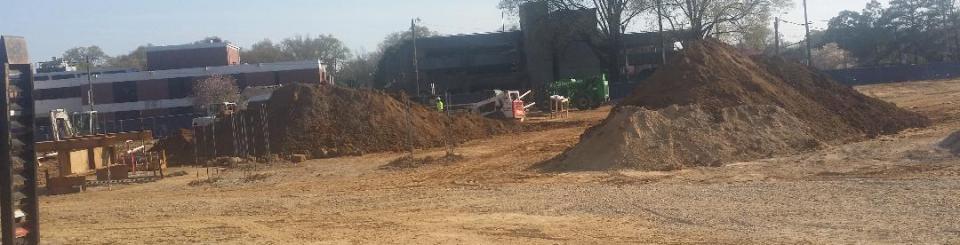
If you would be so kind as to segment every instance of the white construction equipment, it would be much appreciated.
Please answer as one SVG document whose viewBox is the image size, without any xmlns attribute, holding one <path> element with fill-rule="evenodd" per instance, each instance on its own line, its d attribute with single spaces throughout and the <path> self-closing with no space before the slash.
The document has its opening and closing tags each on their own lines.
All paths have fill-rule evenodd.
<svg viewBox="0 0 960 245">
<path fill-rule="evenodd" d="M 55 109 L 50 111 L 51 132 L 54 140 L 58 141 L 76 136 L 77 133 L 73 127 L 68 113 L 65 109 Z"/>
<path fill-rule="evenodd" d="M 55 109 L 50 111 L 51 132 L 54 140 L 57 141 L 64 139 L 96 134 L 97 111 L 88 111 L 78 112 L 70 113 L 64 109 Z"/>
<path fill-rule="evenodd" d="M 513 90 L 493 90 L 492 95 L 488 98 L 478 102 L 466 104 L 453 105 L 447 106 L 451 110 L 466 110 L 486 117 L 505 118 L 523 121 L 526 115 L 526 109 L 535 105 L 537 103 L 525 104 L 523 98 L 530 94 L 531 90 L 521 95 L 519 91 Z"/>
</svg>

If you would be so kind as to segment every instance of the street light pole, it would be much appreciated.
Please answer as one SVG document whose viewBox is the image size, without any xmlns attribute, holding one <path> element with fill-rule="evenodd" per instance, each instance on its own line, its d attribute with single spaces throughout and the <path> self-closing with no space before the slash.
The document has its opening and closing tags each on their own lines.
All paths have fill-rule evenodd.
<svg viewBox="0 0 960 245">
<path fill-rule="evenodd" d="M 420 77 L 418 63 L 417 37 L 416 28 L 416 22 L 420 18 L 416 18 L 411 20 L 411 30 L 413 50 L 413 63 L 415 76 L 416 88 L 416 98 L 419 99 L 420 97 Z"/>
</svg>

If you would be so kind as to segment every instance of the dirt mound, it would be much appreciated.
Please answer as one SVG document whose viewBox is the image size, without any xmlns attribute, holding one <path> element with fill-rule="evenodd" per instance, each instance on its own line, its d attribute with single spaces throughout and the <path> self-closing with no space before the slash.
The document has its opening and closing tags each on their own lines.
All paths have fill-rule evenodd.
<svg viewBox="0 0 960 245">
<path fill-rule="evenodd" d="M 719 166 L 728 162 L 750 160 L 800 152 L 817 148 L 820 144 L 813 136 L 807 133 L 809 129 L 802 121 L 780 107 L 747 105 L 720 109 L 719 114 L 709 113 L 698 105 L 682 106 L 675 105 L 657 111 L 631 106 L 619 106 L 602 124 L 587 131 L 576 146 L 556 158 L 543 164 L 545 169 L 563 171 L 625 169 L 652 170 L 674 170 L 689 166 Z"/>
<path fill-rule="evenodd" d="M 953 133 L 939 143 L 939 147 L 943 148 L 943 149 L 947 150 L 956 155 L 960 155 L 960 131 L 958 131 Z"/>
<path fill-rule="evenodd" d="M 190 164 L 195 162 L 195 150 L 194 139 L 192 131 L 187 129 L 180 129 L 177 133 L 159 140 L 150 151 L 165 151 L 167 158 L 168 164 L 172 166 L 178 166 Z"/>
<path fill-rule="evenodd" d="M 408 155 L 396 159 L 380 167 L 381 170 L 397 170 L 421 167 L 421 166 L 436 165 L 446 165 L 455 163 L 467 159 L 463 155 L 455 154 L 448 154 L 438 157 L 429 156 L 422 158 L 414 158 Z"/>
<path fill-rule="evenodd" d="M 751 58 L 716 40 L 707 40 L 688 45 L 681 53 L 637 88 L 622 104 L 658 109 L 674 105 L 698 104 L 706 111 L 715 113 L 723 108 L 741 105 L 775 105 L 781 107 L 809 125 L 812 134 L 820 140 L 827 142 L 839 142 L 855 140 L 863 137 L 895 133 L 905 128 L 926 126 L 930 124 L 929 120 L 921 115 L 903 110 L 890 103 L 863 95 L 851 88 L 838 84 L 827 77 L 802 65 L 776 58 Z"/>
<path fill-rule="evenodd" d="M 817 148 L 821 142 L 836 143 L 852 141 L 884 134 L 892 134 L 907 128 L 929 126 L 929 120 L 921 115 L 901 109 L 892 104 L 868 97 L 802 65 L 775 58 L 751 58 L 716 40 L 706 40 L 690 44 L 665 66 L 636 88 L 632 95 L 621 103 L 602 124 L 587 131 L 577 145 L 560 156 L 543 164 L 542 168 L 558 170 L 597 170 L 627 168 L 646 170 L 668 170 L 691 166 L 719 166 L 728 162 L 749 160 L 799 152 Z"/>
<path fill-rule="evenodd" d="M 505 122 L 488 119 L 473 115 L 461 115 L 449 118 L 442 114 L 402 98 L 396 98 L 382 92 L 370 90 L 359 90 L 333 86 L 325 86 L 296 84 L 284 87 L 274 92 L 269 104 L 270 145 L 281 152 L 307 154 L 315 158 L 365 154 L 366 153 L 388 151 L 399 151 L 408 149 L 408 137 L 412 139 L 414 147 L 418 148 L 443 146 L 447 137 L 456 143 L 513 131 L 513 126 Z"/>
</svg>

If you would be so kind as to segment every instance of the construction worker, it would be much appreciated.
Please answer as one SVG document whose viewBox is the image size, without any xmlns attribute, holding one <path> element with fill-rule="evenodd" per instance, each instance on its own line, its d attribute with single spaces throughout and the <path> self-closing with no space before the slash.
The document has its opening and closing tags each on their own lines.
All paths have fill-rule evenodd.
<svg viewBox="0 0 960 245">
<path fill-rule="evenodd" d="M 441 98 L 439 96 L 435 98 L 436 103 L 436 107 L 438 111 L 439 112 L 444 112 L 444 104 Z"/>
</svg>

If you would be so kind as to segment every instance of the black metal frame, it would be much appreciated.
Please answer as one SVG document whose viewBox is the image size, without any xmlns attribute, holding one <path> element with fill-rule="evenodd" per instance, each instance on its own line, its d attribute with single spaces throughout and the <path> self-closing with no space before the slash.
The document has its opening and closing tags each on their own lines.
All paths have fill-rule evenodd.
<svg viewBox="0 0 960 245">
<path fill-rule="evenodd" d="M 8 64 L 4 63 L 0 67 L 3 77 L 0 86 L 4 92 L 0 100 L 0 127 L 0 229 L 3 245 L 22 244 L 39 244 L 39 205 L 37 191 L 37 163 L 34 145 L 34 127 L 33 74 L 32 64 Z M 24 220 L 18 222 L 15 218 L 15 210 L 21 210 L 25 215 Z M 17 228 L 23 228 L 28 232 L 26 236 L 21 238 L 16 237 Z M 14 71 L 20 73 L 16 80 L 11 80 Z"/>
</svg>

